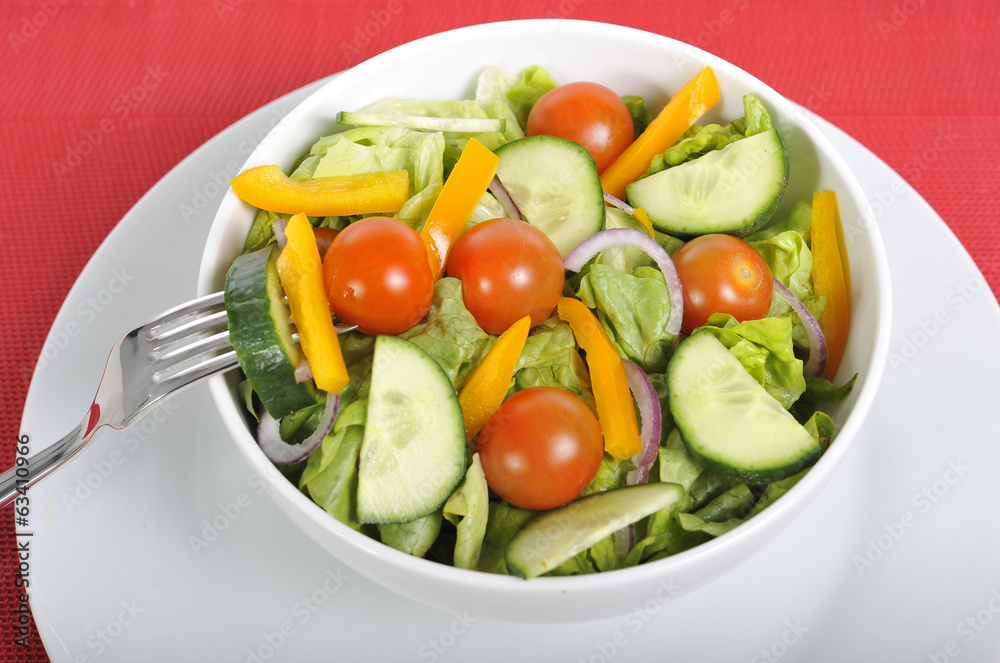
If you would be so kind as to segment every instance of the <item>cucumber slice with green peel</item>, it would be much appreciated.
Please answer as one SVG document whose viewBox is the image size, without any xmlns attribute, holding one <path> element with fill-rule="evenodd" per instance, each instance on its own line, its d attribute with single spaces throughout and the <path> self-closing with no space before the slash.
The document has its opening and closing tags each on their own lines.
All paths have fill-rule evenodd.
<svg viewBox="0 0 1000 663">
<path fill-rule="evenodd" d="M 348 112 L 340 112 L 339 123 L 348 125 L 363 126 L 399 127 L 419 130 L 464 133 L 504 132 L 506 128 L 505 119 L 434 117 L 393 113 L 378 114 L 370 113 Z"/>
<path fill-rule="evenodd" d="M 240 365 L 252 387 L 271 416 L 278 419 L 298 410 L 317 404 L 319 395 L 311 381 L 303 383 L 296 382 L 294 372 L 300 360 L 300 350 L 293 340 L 291 316 L 281 287 L 276 265 L 279 248 L 274 243 L 262 249 L 239 257 L 233 263 L 226 277 L 224 297 L 228 319 L 229 337 Z"/>
<path fill-rule="evenodd" d="M 783 197 L 788 179 L 788 157 L 784 144 L 777 131 L 772 129 L 737 141 L 690 161 L 641 179 L 626 186 L 626 196 L 631 206 L 643 208 L 656 228 L 664 232 L 685 237 L 713 233 L 725 233 L 741 237 L 756 231 L 769 220 Z"/>
<path fill-rule="evenodd" d="M 528 579 L 547 573 L 569 559 L 619 530 L 665 508 L 683 503 L 686 495 L 682 487 L 671 483 L 655 483 L 626 487 L 590 495 L 553 510 L 544 512 L 532 520 L 514 536 L 505 551 L 505 561 L 509 570 L 517 576 Z"/>
<path fill-rule="evenodd" d="M 400 523 L 413 521 L 441 508 L 463 477 L 466 469 L 466 441 L 463 415 L 452 383 L 438 363 L 416 344 L 393 336 L 379 336 L 376 340 L 367 409 L 366 425 L 360 454 L 358 492 L 358 516 L 361 523 Z"/>
<path fill-rule="evenodd" d="M 695 332 L 678 346 L 667 368 L 669 406 L 676 425 L 689 451 L 701 465 L 725 476 L 754 485 L 770 483 L 790 476 L 815 462 L 822 452 L 817 440 L 773 397 L 747 372 L 737 358 L 712 334 Z"/>
<path fill-rule="evenodd" d="M 563 259 L 581 242 L 600 230 L 604 223 L 605 207 L 601 182 L 592 157 L 581 145 L 569 140 L 551 136 L 539 135 L 516 140 L 501 146 L 495 151 L 499 159 L 496 174 L 520 210 L 524 220 L 546 234 L 559 251 Z"/>
</svg>

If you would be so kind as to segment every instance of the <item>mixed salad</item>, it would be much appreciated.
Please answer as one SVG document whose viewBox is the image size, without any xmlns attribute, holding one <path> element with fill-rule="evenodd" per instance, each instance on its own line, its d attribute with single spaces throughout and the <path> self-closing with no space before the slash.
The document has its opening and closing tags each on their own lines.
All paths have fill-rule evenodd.
<svg viewBox="0 0 1000 663">
<path fill-rule="evenodd" d="M 516 75 L 491 67 L 480 74 L 474 99 L 445 101 L 389 99 L 339 115 L 345 130 L 320 138 L 287 174 L 274 165 L 249 169 L 232 180 L 234 192 L 260 210 L 225 283 L 230 336 L 246 378 L 238 388 L 265 453 L 302 492 L 344 524 L 406 553 L 462 568 L 530 577 L 609 571 L 663 558 L 717 537 L 755 516 L 791 488 L 829 446 L 835 424 L 817 405 L 845 399 L 855 381 L 833 385 L 849 328 L 849 277 L 834 192 L 820 192 L 776 217 L 792 163 L 762 101 L 747 94 L 743 116 L 724 124 L 694 124 L 721 96 L 711 68 L 700 72 L 654 115 L 643 100 L 588 81 L 559 85 L 545 69 L 533 65 Z"/>
</svg>

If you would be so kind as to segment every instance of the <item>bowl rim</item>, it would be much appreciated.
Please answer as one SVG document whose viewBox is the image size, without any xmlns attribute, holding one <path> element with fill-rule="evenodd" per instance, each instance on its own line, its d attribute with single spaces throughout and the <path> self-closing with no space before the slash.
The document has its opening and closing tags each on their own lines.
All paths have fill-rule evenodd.
<svg viewBox="0 0 1000 663">
<path fill-rule="evenodd" d="M 257 164 L 272 141 L 335 87 L 346 85 L 393 60 L 416 57 L 426 50 L 435 50 L 450 42 L 483 38 L 497 39 L 512 33 L 576 32 L 584 35 L 623 37 L 679 52 L 705 66 L 711 66 L 749 84 L 780 105 L 781 114 L 804 132 L 844 181 L 850 198 L 858 205 L 871 254 L 878 313 L 871 352 L 854 404 L 843 424 L 830 447 L 788 494 L 800 499 L 781 499 L 728 533 L 670 557 L 624 569 L 585 575 L 535 578 L 526 583 L 520 578 L 458 568 L 405 554 L 371 538 L 336 520 L 287 480 L 263 454 L 245 423 L 224 375 L 211 377 L 209 387 L 232 439 L 254 469 L 280 497 L 319 528 L 333 534 L 350 547 L 427 580 L 529 598 L 533 596 L 612 589 L 628 581 L 655 580 L 681 573 L 705 558 L 742 545 L 743 541 L 784 527 L 818 495 L 852 447 L 874 401 L 887 358 L 890 340 L 891 304 L 888 261 L 869 201 L 846 161 L 800 106 L 783 96 L 742 68 L 689 43 L 635 28 L 593 21 L 554 18 L 501 21 L 467 26 L 422 37 L 379 54 L 336 76 L 307 97 L 275 126 L 248 157 L 241 170 Z M 210 293 L 218 266 L 213 260 L 213 241 L 231 208 L 240 203 L 230 188 L 213 220 L 202 261 L 198 281 L 198 295 Z M 234 415 L 241 425 L 233 431 Z"/>
</svg>

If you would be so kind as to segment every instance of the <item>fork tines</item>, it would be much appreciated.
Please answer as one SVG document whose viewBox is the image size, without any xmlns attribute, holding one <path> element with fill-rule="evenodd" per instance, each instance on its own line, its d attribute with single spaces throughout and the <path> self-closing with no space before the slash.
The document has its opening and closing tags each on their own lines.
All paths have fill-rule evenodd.
<svg viewBox="0 0 1000 663">
<path fill-rule="evenodd" d="M 229 341 L 228 322 L 224 304 L 223 293 L 219 292 L 192 301 L 168 311 L 145 327 L 144 339 L 148 347 L 148 361 L 159 369 L 151 376 L 151 383 L 155 385 L 168 381 L 192 382 L 216 372 L 230 368 L 236 364 L 235 352 L 231 348 Z"/>
</svg>

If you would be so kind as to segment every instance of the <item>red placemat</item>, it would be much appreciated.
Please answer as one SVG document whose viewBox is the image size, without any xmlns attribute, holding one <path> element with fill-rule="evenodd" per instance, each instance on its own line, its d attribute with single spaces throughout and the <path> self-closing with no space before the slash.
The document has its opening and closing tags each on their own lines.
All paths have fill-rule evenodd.
<svg viewBox="0 0 1000 663">
<path fill-rule="evenodd" d="M 902 174 L 946 221 L 978 263 L 994 293 L 1000 293 L 1000 226 L 992 198 L 1000 185 L 1000 132 L 996 131 L 1000 89 L 994 70 L 1000 61 L 1000 5 L 991 2 L 906 0 L 828 4 L 725 0 L 695 3 L 648 0 L 626 4 L 596 0 L 541 0 L 506 2 L 391 0 L 281 3 L 219 0 L 179 3 L 118 3 L 32 0 L 6 3 L 0 8 L 0 60 L 4 72 L 0 82 L 0 237 L 3 255 L 0 265 L 0 341 L 1 465 L 11 466 L 26 391 L 45 336 L 67 292 L 92 253 L 124 213 L 175 164 L 218 131 L 276 97 L 411 39 L 474 23 L 520 18 L 559 17 L 605 21 L 652 31 L 692 43 L 733 62 L 850 133 Z M 0 524 L 0 660 L 47 661 L 33 626 L 24 647 L 17 642 L 18 573 L 11 514 L 7 511 Z M 884 191 L 884 204 L 891 204 L 892 189 Z"/>
</svg>

